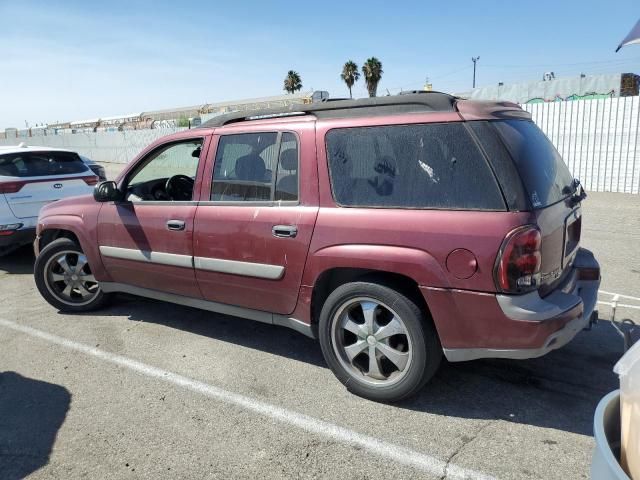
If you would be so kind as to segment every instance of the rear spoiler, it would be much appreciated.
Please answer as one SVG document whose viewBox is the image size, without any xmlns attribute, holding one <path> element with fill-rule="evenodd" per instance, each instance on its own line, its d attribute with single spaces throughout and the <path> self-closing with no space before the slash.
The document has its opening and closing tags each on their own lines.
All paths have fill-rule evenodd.
<svg viewBox="0 0 640 480">
<path fill-rule="evenodd" d="M 464 120 L 470 121 L 473 120 L 513 119 L 524 119 L 531 120 L 531 114 L 523 109 L 516 103 L 504 101 L 503 102 L 470 100 L 458 100 L 455 105 L 458 112 Z"/>
</svg>

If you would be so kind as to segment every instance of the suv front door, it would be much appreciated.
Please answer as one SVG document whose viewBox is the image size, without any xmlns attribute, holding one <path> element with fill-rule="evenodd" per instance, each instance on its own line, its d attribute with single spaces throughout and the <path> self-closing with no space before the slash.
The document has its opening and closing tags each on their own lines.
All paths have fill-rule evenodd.
<svg viewBox="0 0 640 480">
<path fill-rule="evenodd" d="M 296 133 L 289 131 L 247 131 L 215 136 L 211 143 L 217 142 L 214 166 L 210 160 L 203 182 L 203 199 L 209 191 L 209 201 L 200 202 L 195 218 L 194 261 L 197 279 L 205 299 L 222 303 L 281 314 L 290 314 L 295 309 L 303 272 L 318 211 L 318 196 L 315 142 L 313 124 L 296 126 Z"/>
<path fill-rule="evenodd" d="M 189 138 L 159 145 L 137 162 L 136 166 L 128 172 L 119 187 L 124 193 L 124 201 L 105 203 L 100 212 L 98 227 L 98 240 L 103 263 L 113 282 L 196 298 L 201 297 L 196 281 L 193 266 L 193 229 L 198 185 L 196 181 L 203 166 L 200 160 L 205 147 L 203 138 Z"/>
</svg>

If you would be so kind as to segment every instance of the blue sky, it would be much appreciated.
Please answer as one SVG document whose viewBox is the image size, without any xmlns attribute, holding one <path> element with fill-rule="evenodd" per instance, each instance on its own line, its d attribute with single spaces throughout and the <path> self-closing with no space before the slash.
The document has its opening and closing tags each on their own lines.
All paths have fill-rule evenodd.
<svg viewBox="0 0 640 480">
<path fill-rule="evenodd" d="M 342 64 L 350 58 L 359 64 L 372 55 L 382 60 L 384 73 L 378 93 L 420 88 L 428 76 L 436 90 L 459 92 L 471 88 L 472 56 L 479 56 L 477 84 L 484 85 L 539 79 L 545 71 L 555 71 L 557 76 L 633 71 L 640 74 L 640 46 L 629 46 L 614 54 L 615 47 L 640 17 L 639 0 L 618 0 L 611 4 L 600 1 L 455 1 L 441 2 L 345 1 L 303 2 L 265 1 L 201 2 L 113 0 L 104 2 L 0 0 L 0 128 L 45 122 L 91 118 L 243 98 L 283 94 L 282 83 L 289 68 L 301 73 L 304 89 L 327 89 L 333 97 L 349 95 L 339 76 Z M 367 96 L 363 80 L 354 88 L 354 96 Z"/>
</svg>

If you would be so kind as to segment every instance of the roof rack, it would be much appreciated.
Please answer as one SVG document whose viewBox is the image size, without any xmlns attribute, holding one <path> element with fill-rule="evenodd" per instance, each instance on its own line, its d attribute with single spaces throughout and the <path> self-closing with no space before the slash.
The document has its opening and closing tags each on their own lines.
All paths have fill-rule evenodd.
<svg viewBox="0 0 640 480">
<path fill-rule="evenodd" d="M 339 118 L 419 112 L 442 111 L 454 111 L 454 105 L 458 98 L 441 92 L 430 91 L 426 92 L 351 100 L 338 100 L 330 102 L 320 102 L 308 104 L 297 104 L 282 108 L 239 112 L 234 112 L 217 116 L 203 123 L 199 128 L 221 127 L 228 124 L 246 121 L 268 119 L 295 116 L 314 115 L 318 118 Z"/>
</svg>

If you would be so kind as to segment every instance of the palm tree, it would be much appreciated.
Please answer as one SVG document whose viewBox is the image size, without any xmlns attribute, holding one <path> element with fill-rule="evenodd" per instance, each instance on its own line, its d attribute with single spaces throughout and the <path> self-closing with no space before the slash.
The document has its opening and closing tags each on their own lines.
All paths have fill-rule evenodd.
<svg viewBox="0 0 640 480">
<path fill-rule="evenodd" d="M 302 86 L 301 77 L 296 71 L 290 70 L 285 78 L 284 83 L 284 88 L 287 92 L 292 94 L 297 91 L 301 90 Z"/>
<path fill-rule="evenodd" d="M 351 60 L 349 60 L 344 64 L 342 72 L 340 76 L 347 86 L 350 94 L 350 98 L 352 98 L 352 88 L 355 82 L 359 79 L 360 75 L 357 64 Z"/>
<path fill-rule="evenodd" d="M 377 87 L 383 73 L 382 66 L 381 62 L 375 57 L 371 57 L 363 64 L 362 71 L 364 75 L 367 88 L 370 97 L 376 97 Z"/>
</svg>

